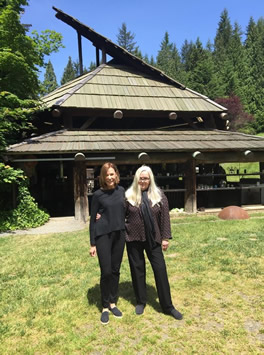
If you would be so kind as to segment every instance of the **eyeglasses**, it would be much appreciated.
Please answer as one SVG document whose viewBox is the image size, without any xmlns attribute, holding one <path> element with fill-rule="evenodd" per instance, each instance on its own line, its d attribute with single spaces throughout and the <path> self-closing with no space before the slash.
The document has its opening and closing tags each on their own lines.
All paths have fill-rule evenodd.
<svg viewBox="0 0 264 355">
<path fill-rule="evenodd" d="M 148 181 L 151 179 L 149 178 L 139 178 L 139 181 L 142 182 Z"/>
</svg>

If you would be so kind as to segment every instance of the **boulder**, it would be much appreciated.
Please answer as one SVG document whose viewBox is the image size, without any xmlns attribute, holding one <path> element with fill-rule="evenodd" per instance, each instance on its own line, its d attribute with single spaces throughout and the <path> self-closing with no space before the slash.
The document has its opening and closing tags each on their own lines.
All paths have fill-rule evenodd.
<svg viewBox="0 0 264 355">
<path fill-rule="evenodd" d="M 248 219 L 249 217 L 248 213 L 243 208 L 236 206 L 229 206 L 224 208 L 219 212 L 218 217 L 225 220 L 234 219 Z"/>
</svg>

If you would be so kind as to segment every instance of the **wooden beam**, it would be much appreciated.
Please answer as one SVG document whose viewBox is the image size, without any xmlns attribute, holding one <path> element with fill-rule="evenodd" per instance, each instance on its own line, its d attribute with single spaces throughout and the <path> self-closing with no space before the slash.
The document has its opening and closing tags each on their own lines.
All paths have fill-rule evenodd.
<svg viewBox="0 0 264 355">
<path fill-rule="evenodd" d="M 75 160 L 74 173 L 74 197 L 75 215 L 75 219 L 82 222 L 86 223 L 88 219 L 89 213 L 87 184 L 86 173 L 86 164 L 85 160 L 77 160 L 76 162 Z"/>
<path fill-rule="evenodd" d="M 100 48 L 96 47 L 96 66 L 98 67 L 100 64 L 99 49 Z"/>
<path fill-rule="evenodd" d="M 63 114 L 63 119 L 64 127 L 70 129 L 72 128 L 72 117 L 70 113 L 65 111 Z"/>
<path fill-rule="evenodd" d="M 204 125 L 206 129 L 214 129 L 216 128 L 215 119 L 213 114 L 209 114 L 211 115 L 207 115 L 204 120 Z"/>
<path fill-rule="evenodd" d="M 82 49 L 82 39 L 81 35 L 77 30 L 78 42 L 78 47 L 79 61 L 80 71 L 80 75 L 84 74 L 83 73 L 83 64 Z"/>
<path fill-rule="evenodd" d="M 84 124 L 80 127 L 80 130 L 84 130 L 88 128 L 96 119 L 96 117 L 92 117 L 88 119 L 87 119 Z"/>
<path fill-rule="evenodd" d="M 105 64 L 106 62 L 106 51 L 104 47 L 102 49 L 102 64 Z"/>
<path fill-rule="evenodd" d="M 185 195 L 185 199 L 184 206 L 185 212 L 190 213 L 196 213 L 197 211 L 197 203 L 196 182 L 196 175 L 195 164 L 195 160 L 191 159 L 191 160 L 187 161 L 185 167 L 185 190 L 186 188 Z"/>
<path fill-rule="evenodd" d="M 203 151 L 201 155 L 197 155 L 196 160 L 197 163 L 201 162 L 202 163 L 215 163 L 234 162 L 264 162 L 264 153 L 262 152 L 251 152 L 250 154 L 246 154 L 246 156 L 244 151 L 239 152 L 237 151 L 232 152 L 228 151 L 230 152 L 214 152 L 208 153 L 204 152 Z"/>
<path fill-rule="evenodd" d="M 264 188 L 261 188 L 260 192 L 261 204 L 264 205 Z M 264 173 L 264 162 L 260 162 L 259 165 L 259 171 Z M 260 184 L 264 184 L 264 175 L 260 175 Z"/>
</svg>

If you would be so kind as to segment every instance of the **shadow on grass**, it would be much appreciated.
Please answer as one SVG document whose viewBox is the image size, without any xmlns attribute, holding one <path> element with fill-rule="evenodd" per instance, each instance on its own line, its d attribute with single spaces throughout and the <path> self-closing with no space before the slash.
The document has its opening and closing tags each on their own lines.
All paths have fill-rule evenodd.
<svg viewBox="0 0 264 355">
<path fill-rule="evenodd" d="M 131 303 L 132 305 L 136 305 L 136 302 L 132 285 L 132 284 L 133 283 L 125 281 L 127 282 L 121 282 L 119 285 L 119 297 L 123 298 L 124 299 Z M 96 305 L 100 312 L 102 307 L 101 302 L 100 286 L 101 285 L 97 284 L 93 287 L 88 289 L 87 294 L 87 298 L 89 306 L 90 305 Z M 147 284 L 147 304 L 152 307 L 158 312 L 162 312 L 159 304 L 156 299 L 157 299 L 157 293 L 155 287 L 152 286 Z"/>
</svg>

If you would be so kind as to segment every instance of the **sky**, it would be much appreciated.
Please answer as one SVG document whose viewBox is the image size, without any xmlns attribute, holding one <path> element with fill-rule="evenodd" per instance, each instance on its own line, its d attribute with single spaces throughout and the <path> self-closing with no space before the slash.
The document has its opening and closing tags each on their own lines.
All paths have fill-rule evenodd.
<svg viewBox="0 0 264 355">
<path fill-rule="evenodd" d="M 30 32 L 36 29 L 39 33 L 47 29 L 54 30 L 62 34 L 65 48 L 60 49 L 58 53 L 54 53 L 44 59 L 51 60 L 59 84 L 70 55 L 73 61 L 78 60 L 78 50 L 77 35 L 74 29 L 55 17 L 56 12 L 51 8 L 53 6 L 72 16 L 84 24 L 92 28 L 100 34 L 108 38 L 113 42 L 117 42 L 117 35 L 121 26 L 125 21 L 128 30 L 135 34 L 135 40 L 143 55 L 147 54 L 150 59 L 151 55 L 156 58 L 166 31 L 169 33 L 170 42 L 175 43 L 179 52 L 185 40 L 195 42 L 198 37 L 205 46 L 209 39 L 213 43 L 222 11 L 226 8 L 232 25 L 236 22 L 240 25 L 241 29 L 245 34 L 250 17 L 257 21 L 260 17 L 264 17 L 264 0 L 154 0 L 38 0 L 29 0 L 29 6 L 25 7 L 25 12 L 21 19 L 22 23 L 32 25 Z M 83 38 L 82 42 L 83 48 L 83 65 L 89 67 L 91 61 L 95 61 L 95 49 L 87 39 Z M 39 78 L 43 80 L 44 71 L 42 71 Z"/>
</svg>

